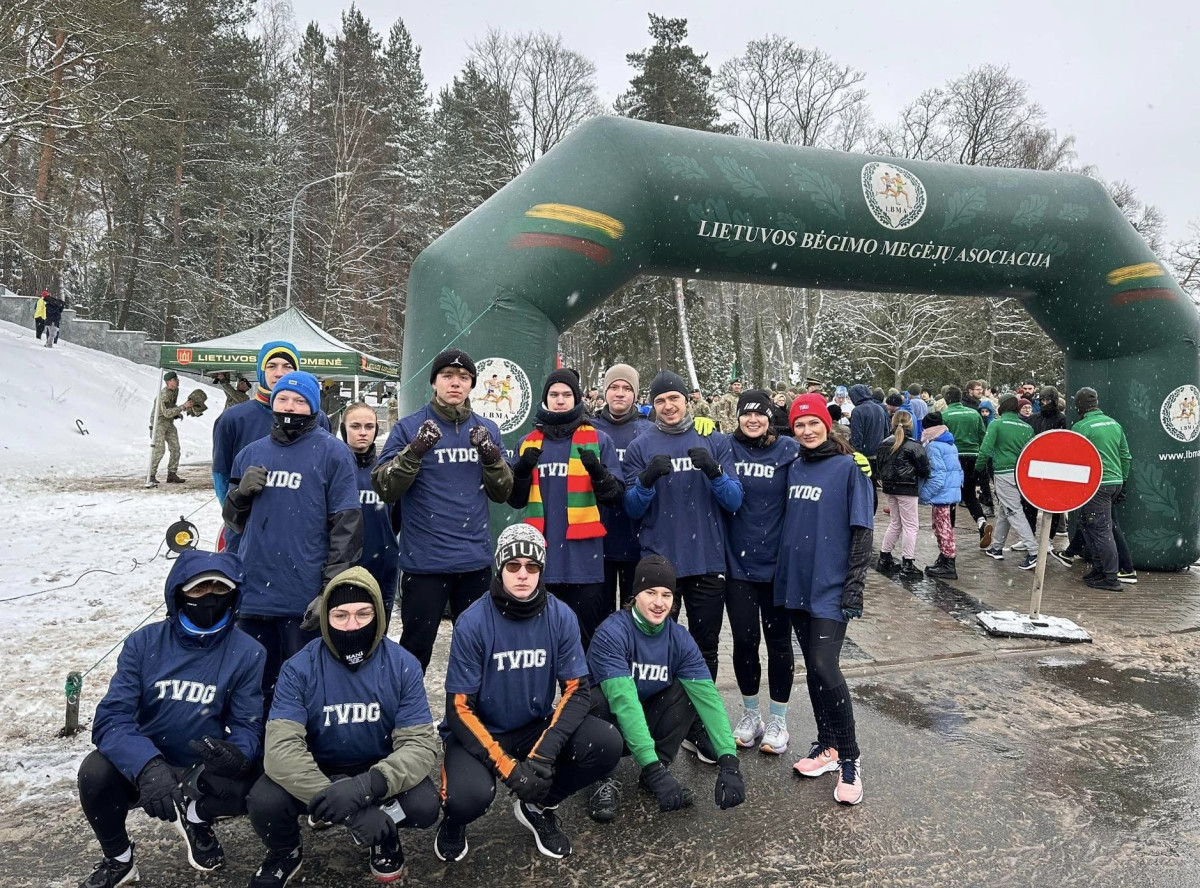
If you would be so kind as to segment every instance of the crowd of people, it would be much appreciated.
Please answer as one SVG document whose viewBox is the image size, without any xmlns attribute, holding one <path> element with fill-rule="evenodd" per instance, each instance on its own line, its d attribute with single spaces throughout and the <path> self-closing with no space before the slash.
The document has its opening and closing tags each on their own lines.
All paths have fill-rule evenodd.
<svg viewBox="0 0 1200 888">
<path fill-rule="evenodd" d="M 1028 564 L 1036 547 L 1012 474 L 1015 455 L 1036 430 L 1064 425 L 1061 398 L 1045 387 L 1025 417 L 1019 394 L 1002 394 L 993 422 L 983 416 L 983 384 L 886 394 L 860 384 L 823 394 L 815 379 L 798 395 L 734 385 L 712 406 L 672 371 L 658 372 L 645 391 L 649 415 L 638 409 L 639 374 L 618 363 L 586 394 L 573 370 L 556 370 L 544 380 L 531 431 L 506 453 L 497 425 L 471 409 L 477 369 L 468 353 L 448 348 L 430 363 L 428 403 L 394 422 L 382 443 L 375 408 L 359 402 L 342 409 L 337 438 L 321 408 L 322 389 L 290 342 L 270 342 L 257 355 L 258 387 L 246 401 L 228 407 L 214 426 L 213 479 L 225 524 L 222 552 L 184 551 L 165 582 L 167 618 L 130 635 L 93 727 L 94 750 L 79 769 L 80 800 L 104 855 L 82 888 L 111 888 L 138 878 L 125 818 L 134 806 L 176 826 L 194 868 L 209 872 L 225 860 L 213 821 L 245 812 L 265 849 L 251 888 L 283 888 L 304 861 L 302 830 L 344 826 L 381 883 L 405 874 L 402 831 L 437 826 L 432 851 L 440 861 L 459 862 L 469 853 L 469 830 L 491 806 L 500 783 L 539 853 L 558 860 L 572 851 L 558 806 L 579 793 L 593 821 L 619 818 L 626 781 L 623 757 L 665 814 L 697 803 L 673 765 L 683 750 L 714 769 L 713 802 L 725 810 L 746 799 L 738 749 L 783 756 L 791 746 L 788 714 L 799 644 L 816 734 L 792 767 L 804 779 L 830 774 L 834 802 L 854 807 L 865 795 L 853 702 L 839 663 L 849 621 L 862 616 L 866 569 L 914 576 L 919 504 L 929 504 L 940 558 L 923 573 L 954 580 L 956 508 L 966 506 L 988 555 L 1002 559 L 1009 527 L 1018 531 Z M 1131 462 L 1120 426 L 1100 412 L 1095 391 L 1084 387 L 1074 397 L 1079 429 L 1098 445 L 1106 469 L 1101 493 L 1081 511 L 1080 533 L 1058 560 L 1091 552 L 1090 586 L 1120 589 L 1113 516 Z M 717 690 L 718 640 L 728 613 L 740 707 L 731 720 Z M 447 611 L 454 625 L 445 674 L 428 675 L 441 622 Z M 490 503 L 509 505 L 518 517 L 492 540 Z M 171 378 L 156 409 L 171 423 L 178 385 Z M 872 535 L 880 499 L 890 521 L 877 554 Z M 441 686 L 444 714 L 435 726 L 427 693 Z M 762 701 L 761 640 L 766 639 L 767 701 Z M 387 635 L 398 613 L 399 640 Z"/>
</svg>

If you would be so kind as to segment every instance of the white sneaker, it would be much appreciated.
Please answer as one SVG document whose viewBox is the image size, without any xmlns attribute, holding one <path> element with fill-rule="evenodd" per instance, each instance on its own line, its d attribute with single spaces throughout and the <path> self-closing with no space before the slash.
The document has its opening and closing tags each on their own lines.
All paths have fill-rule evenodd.
<svg viewBox="0 0 1200 888">
<path fill-rule="evenodd" d="M 783 718 L 773 717 L 767 724 L 759 746 L 760 752 L 769 754 L 782 755 L 787 751 L 790 736 Z"/>
<path fill-rule="evenodd" d="M 734 729 L 733 734 L 736 745 L 741 748 L 753 748 L 764 735 L 765 725 L 760 713 L 756 710 L 745 709 L 742 717 Z"/>
<path fill-rule="evenodd" d="M 1019 541 L 1009 547 L 1011 551 L 1027 551 L 1027 546 L 1023 542 Z"/>
</svg>

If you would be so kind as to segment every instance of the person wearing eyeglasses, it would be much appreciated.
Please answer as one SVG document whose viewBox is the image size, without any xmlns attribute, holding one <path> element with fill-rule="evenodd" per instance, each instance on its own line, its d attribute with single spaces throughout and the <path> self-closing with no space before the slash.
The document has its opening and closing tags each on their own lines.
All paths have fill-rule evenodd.
<svg viewBox="0 0 1200 888">
<path fill-rule="evenodd" d="M 423 685 L 423 671 L 415 657 L 386 636 L 382 595 L 375 579 L 363 568 L 355 565 L 332 578 L 312 610 L 322 634 L 285 663 L 281 672 L 266 729 L 264 775 L 252 788 L 248 802 L 252 825 L 268 852 L 250 881 L 251 888 L 283 888 L 302 866 L 303 854 L 298 818 L 306 812 L 313 828 L 344 824 L 357 844 L 369 847 L 369 870 L 378 882 L 387 883 L 403 879 L 406 861 L 396 829 L 430 827 L 437 819 L 440 801 L 429 775 L 437 756 L 437 738 Z"/>
<path fill-rule="evenodd" d="M 562 801 L 610 773 L 619 760 L 623 741 L 614 726 L 589 714 L 590 702 L 588 675 L 576 616 L 568 606 L 547 592 L 543 579 L 547 547 L 543 535 L 527 523 L 510 524 L 498 537 L 494 561 L 497 571 L 487 595 L 470 606 L 455 623 L 445 684 L 447 713 L 441 727 L 445 748 L 442 795 L 445 809 L 434 843 L 435 856 L 446 862 L 460 862 L 468 852 L 466 827 L 485 813 L 495 797 L 497 777 L 515 795 L 514 812 L 517 821 L 532 832 L 538 852 L 557 860 L 571 853 L 571 842 L 559 825 L 556 809 Z"/>
<path fill-rule="evenodd" d="M 79 766 L 78 785 L 81 805 L 104 855 L 80 888 L 110 888 L 139 880 L 133 849 L 125 824 L 129 810 L 140 806 L 150 816 L 172 824 L 184 840 L 189 864 L 202 873 L 221 867 L 225 855 L 212 827 L 215 819 L 246 813 L 246 796 L 258 773 L 262 746 L 262 695 L 260 685 L 266 655 L 261 645 L 235 627 L 241 593 L 242 569 L 235 555 L 185 550 L 175 562 L 165 583 L 166 619 L 135 630 L 126 640 L 107 692 L 97 708 L 91 736 L 96 747 Z"/>
</svg>

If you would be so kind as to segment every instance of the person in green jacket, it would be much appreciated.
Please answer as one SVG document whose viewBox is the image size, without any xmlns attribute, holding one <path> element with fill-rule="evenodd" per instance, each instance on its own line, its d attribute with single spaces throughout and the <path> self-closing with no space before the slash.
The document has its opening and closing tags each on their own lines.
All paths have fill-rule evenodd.
<svg viewBox="0 0 1200 888">
<path fill-rule="evenodd" d="M 591 714 L 616 725 L 641 772 L 639 784 L 654 795 L 663 813 L 692 805 L 692 795 L 669 770 L 697 713 L 718 756 L 718 772 L 714 793 L 714 803 L 724 810 L 743 803 L 746 794 L 730 723 L 722 701 L 698 647 L 691 635 L 671 618 L 676 582 L 675 570 L 668 560 L 655 554 L 644 557 L 635 567 L 634 597 L 624 609 L 607 617 L 594 634 L 587 656 L 591 683 L 601 691 L 593 694 Z M 602 823 L 617 817 L 621 792 L 618 780 L 612 775 L 598 783 L 589 802 L 589 816 Z"/>
<path fill-rule="evenodd" d="M 1113 532 L 1113 505 L 1123 500 L 1123 488 L 1131 473 L 1132 457 L 1124 431 L 1120 424 L 1100 410 L 1096 390 L 1084 386 L 1074 396 L 1076 411 L 1079 417 L 1071 429 L 1087 438 L 1098 449 L 1102 466 L 1101 484 L 1096 493 L 1079 511 L 1079 524 L 1093 560 L 1092 569 L 1083 579 L 1089 587 L 1107 591 L 1120 591 L 1122 587 L 1118 579 L 1118 554 Z"/>
<path fill-rule="evenodd" d="M 1033 428 L 1020 417 L 1018 399 L 1014 393 L 1006 393 L 999 398 L 999 416 L 989 425 L 975 461 L 975 472 L 985 471 L 988 459 L 993 460 L 994 488 L 998 514 L 992 545 L 984 553 L 996 560 L 1004 560 L 1003 551 L 1010 527 L 1015 528 L 1025 547 L 1025 557 L 1019 567 L 1024 570 L 1032 569 L 1037 563 L 1037 543 L 1023 510 L 1015 475 L 1016 464 L 1021 452 L 1033 436 Z"/>
<path fill-rule="evenodd" d="M 988 522 L 976 493 L 977 483 L 975 466 L 980 446 L 985 434 L 985 426 L 978 410 L 962 403 L 962 391 L 958 386 L 946 386 L 944 396 L 947 406 L 941 411 L 944 423 L 953 436 L 958 449 L 960 466 L 963 472 L 962 501 L 976 523 L 980 539 L 979 546 L 986 549 L 992 542 L 994 526 Z M 951 525 L 955 523 L 955 510 L 952 506 L 951 513 Z"/>
</svg>

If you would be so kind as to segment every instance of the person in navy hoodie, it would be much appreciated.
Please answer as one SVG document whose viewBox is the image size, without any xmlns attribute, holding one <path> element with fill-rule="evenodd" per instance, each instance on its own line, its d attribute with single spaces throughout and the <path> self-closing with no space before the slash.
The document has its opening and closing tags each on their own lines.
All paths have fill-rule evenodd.
<svg viewBox="0 0 1200 888">
<path fill-rule="evenodd" d="M 797 458 L 799 447 L 792 436 L 778 437 L 774 434 L 771 415 L 775 408 L 766 391 L 752 390 L 741 394 L 737 404 L 738 417 L 731 443 L 736 470 L 745 492 L 738 511 L 725 514 L 727 573 L 726 605 L 732 634 L 734 671 L 743 700 L 743 714 L 733 732 L 738 746 L 747 749 L 758 743 L 761 752 L 780 755 L 786 752 L 790 738 L 785 722 L 795 669 L 788 610 L 775 604 L 774 580 L 786 497 L 788 467 Z M 765 722 L 760 713 L 759 692 L 762 672 L 759 657 L 760 633 L 766 637 L 770 717 Z"/>
<path fill-rule="evenodd" d="M 270 341 L 261 346 L 257 358 L 257 387 L 252 397 L 247 401 L 224 410 L 217 418 L 213 428 L 212 472 L 215 492 L 219 503 L 224 504 L 229 488 L 230 477 L 236 456 L 247 445 L 270 434 L 274 420 L 271 404 L 271 393 L 278 381 L 286 374 L 300 369 L 301 356 L 295 346 L 285 341 Z M 331 430 L 328 417 L 319 412 L 317 423 L 327 431 Z M 233 546 L 232 541 L 227 540 L 227 545 Z"/>
<path fill-rule="evenodd" d="M 97 708 L 91 737 L 97 748 L 84 759 L 77 776 L 81 806 L 101 846 L 103 858 L 80 888 L 108 888 L 137 881 L 139 876 L 125 822 L 129 809 L 140 806 L 152 817 L 173 823 L 185 841 L 189 863 L 201 872 L 221 867 L 225 856 L 212 828 L 213 819 L 245 813 L 245 798 L 257 774 L 262 748 L 262 673 L 266 657 L 261 645 L 234 627 L 241 596 L 242 570 L 236 555 L 185 550 L 175 562 L 165 583 L 166 619 L 135 630 L 126 640 L 106 695 Z"/>
<path fill-rule="evenodd" d="M 633 573 L 640 556 L 636 524 L 625 511 L 623 497 L 620 502 L 601 506 L 601 519 L 607 532 L 604 538 L 604 595 L 607 612 L 611 613 L 632 596 Z M 605 405 L 591 421 L 594 427 L 608 434 L 614 444 L 619 462 L 623 463 L 625 452 L 631 442 L 652 423 L 636 409 L 639 375 L 631 365 L 617 363 L 605 371 L 603 394 Z"/>
<path fill-rule="evenodd" d="M 559 826 L 556 809 L 562 801 L 612 772 L 621 755 L 622 737 L 612 725 L 591 715 L 588 668 L 581 645 L 577 620 L 571 609 L 548 592 L 541 578 L 546 557 L 545 538 L 530 525 L 519 523 L 506 527 L 498 537 L 495 558 L 497 573 L 486 596 L 467 609 L 455 625 L 445 683 L 447 712 L 441 727 L 445 748 L 443 783 L 444 814 L 435 839 L 434 852 L 441 861 L 460 862 L 468 852 L 466 826 L 484 814 L 494 800 L 497 776 L 516 797 L 514 812 L 517 821 L 532 832 L 539 853 L 557 860 L 571 853 L 571 842 Z"/>
<path fill-rule="evenodd" d="M 586 653 L 593 632 L 608 615 L 611 599 L 605 596 L 603 540 L 606 534 L 599 507 L 622 503 L 625 490 L 616 449 L 607 434 L 596 429 L 586 416 L 578 377 L 573 370 L 565 368 L 552 371 L 545 383 L 533 430 L 519 443 L 513 465 L 513 488 L 507 504 L 524 511 L 523 520 L 546 536 L 548 565 L 542 580 L 549 592 L 573 609 L 579 622 L 582 646 Z"/>
<path fill-rule="evenodd" d="M 376 462 L 376 441 L 378 422 L 374 408 L 362 401 L 350 405 L 343 410 L 340 430 L 343 439 L 353 454 L 357 468 L 356 477 L 363 520 L 363 549 L 359 564 L 369 571 L 380 587 L 385 615 L 385 628 L 390 621 L 399 579 L 398 548 L 396 536 L 398 528 L 398 502 L 389 508 L 374 489 L 371 479 L 372 470 Z"/>
<path fill-rule="evenodd" d="M 698 645 L 714 680 L 718 670 L 718 644 L 724 610 L 726 558 L 721 513 L 736 511 L 742 504 L 743 490 L 737 476 L 728 436 L 719 432 L 701 437 L 686 406 L 686 389 L 682 378 L 670 371 L 660 371 L 651 384 L 650 395 L 656 414 L 653 426 L 629 445 L 623 466 L 626 484 L 625 511 L 640 522 L 639 533 L 642 555 L 657 554 L 666 558 L 675 566 L 679 596 L 687 610 L 688 629 Z M 715 752 L 700 722 L 696 720 L 683 746 L 707 764 L 716 764 Z"/>
<path fill-rule="evenodd" d="M 357 844 L 369 846 L 369 869 L 379 883 L 399 882 L 405 874 L 405 859 L 396 828 L 425 828 L 436 822 L 441 802 L 429 776 L 437 757 L 437 737 L 423 684 L 423 673 L 414 656 L 386 637 L 381 591 L 370 573 L 356 565 L 332 577 L 313 610 L 321 635 L 284 664 L 266 728 L 264 775 L 255 783 L 248 800 L 251 823 L 268 853 L 250 881 L 251 888 L 283 888 L 302 866 L 303 854 L 298 818 L 306 811 L 312 828 L 344 824 Z"/>
<path fill-rule="evenodd" d="M 862 616 L 864 580 L 873 549 L 873 508 L 871 484 L 853 457 L 853 449 L 844 439 L 830 435 L 832 421 L 823 398 L 803 394 L 794 402 L 789 415 L 801 455 L 789 467 L 787 496 L 776 577 L 775 603 L 786 607 L 805 660 L 806 676 L 818 734 L 807 755 L 792 766 L 800 776 L 815 777 L 834 771 L 839 773 L 833 796 L 840 804 L 857 805 L 863 798 L 861 765 L 850 693 L 838 663 L 849 619 Z M 855 417 L 866 403 L 856 405 Z"/>
<path fill-rule="evenodd" d="M 471 410 L 469 395 L 477 381 L 476 367 L 470 356 L 458 349 L 447 349 L 433 359 L 430 376 L 434 396 L 423 408 L 399 420 L 391 431 L 372 474 L 373 487 L 386 504 L 400 502 L 399 564 L 402 571 L 400 608 L 403 628 L 399 642 L 427 668 L 447 602 L 454 620 L 487 591 L 491 578 L 491 544 L 488 503 L 504 503 L 512 491 L 513 473 L 503 457 L 499 426 Z"/>
<path fill-rule="evenodd" d="M 713 801 L 723 810 L 740 805 L 746 796 L 730 725 L 721 697 L 693 638 L 671 618 L 676 578 L 672 565 L 660 556 L 652 555 L 642 559 L 635 568 L 635 596 L 626 608 L 604 620 L 587 654 L 592 690 L 592 714 L 616 725 L 641 772 L 639 784 L 653 793 L 663 813 L 692 805 L 692 794 L 668 771 L 693 720 L 699 718 L 720 756 Z M 620 782 L 612 775 L 599 782 L 589 801 L 588 811 L 593 820 L 606 823 L 617 817 L 620 797 Z"/>
<path fill-rule="evenodd" d="M 247 445 L 236 457 L 222 514 L 229 528 L 243 536 L 239 549 L 246 577 L 239 627 L 264 645 L 268 654 L 262 687 L 267 710 L 281 664 L 316 636 L 300 627 L 306 608 L 328 579 L 358 562 L 362 552 L 363 522 L 359 501 L 354 458 L 347 448 L 317 424 L 319 386 L 311 373 L 293 372 L 281 377 L 270 394 L 275 420 L 269 436 Z"/>
</svg>

